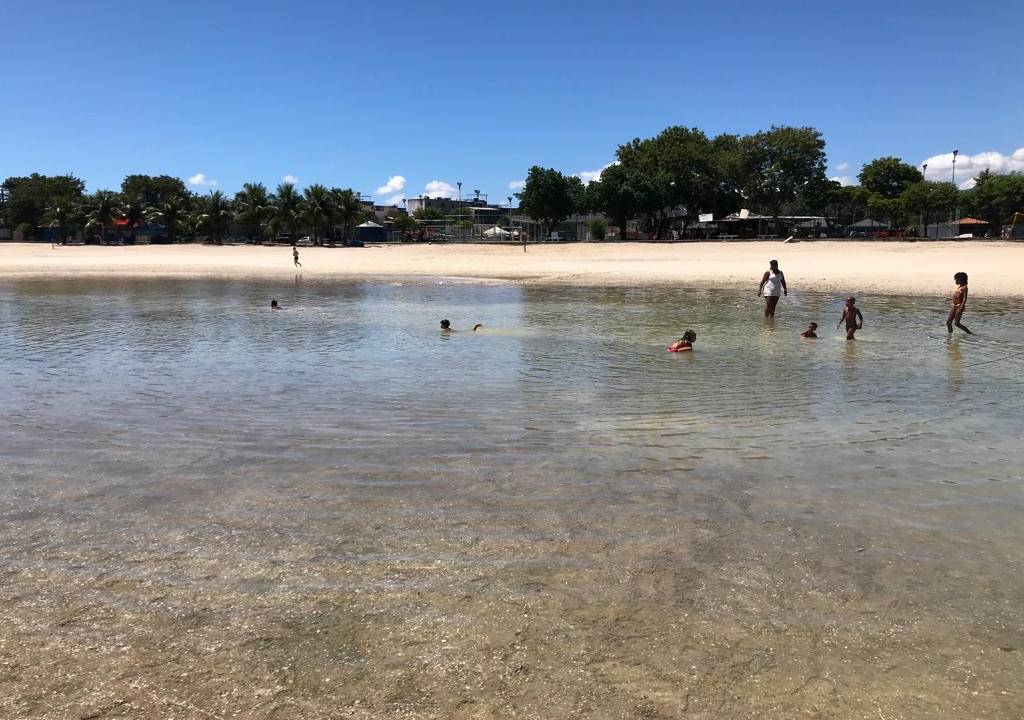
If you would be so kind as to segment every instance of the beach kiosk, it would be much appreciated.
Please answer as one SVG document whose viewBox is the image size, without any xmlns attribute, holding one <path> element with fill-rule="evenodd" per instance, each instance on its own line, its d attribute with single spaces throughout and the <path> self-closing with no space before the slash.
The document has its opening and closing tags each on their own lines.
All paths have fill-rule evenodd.
<svg viewBox="0 0 1024 720">
<path fill-rule="evenodd" d="M 385 227 L 373 221 L 368 221 L 361 224 L 356 227 L 355 238 L 363 243 L 378 242 L 384 242 L 387 238 L 387 233 Z"/>
</svg>

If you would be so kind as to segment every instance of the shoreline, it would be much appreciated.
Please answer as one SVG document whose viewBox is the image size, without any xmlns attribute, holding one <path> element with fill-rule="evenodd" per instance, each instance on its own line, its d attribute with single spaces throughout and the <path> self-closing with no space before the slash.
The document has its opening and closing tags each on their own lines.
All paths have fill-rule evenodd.
<svg viewBox="0 0 1024 720">
<path fill-rule="evenodd" d="M 291 246 L 175 245 L 119 246 L 50 246 L 44 243 L 0 243 L 0 281 L 86 277 L 267 280 L 292 281 L 298 273 L 306 280 L 354 280 L 381 281 L 443 279 L 468 282 L 598 286 L 683 284 L 694 287 L 755 288 L 770 259 L 778 258 L 792 291 L 911 294 L 950 294 L 953 273 L 962 270 L 971 275 L 972 294 L 994 297 L 1024 297 L 1024 276 L 1017 269 L 1024 258 L 1024 244 L 1009 241 L 933 242 L 819 240 L 786 244 L 779 241 L 655 243 L 584 243 L 529 245 L 526 254 L 519 245 L 449 244 L 383 245 L 360 248 L 299 247 L 302 269 L 291 265 Z"/>
</svg>

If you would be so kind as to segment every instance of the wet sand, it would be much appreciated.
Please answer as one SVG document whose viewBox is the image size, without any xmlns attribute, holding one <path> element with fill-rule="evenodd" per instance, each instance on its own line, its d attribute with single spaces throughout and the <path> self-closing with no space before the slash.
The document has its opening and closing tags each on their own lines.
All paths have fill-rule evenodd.
<svg viewBox="0 0 1024 720">
<path fill-rule="evenodd" d="M 519 245 L 405 245 L 370 247 L 361 249 L 300 248 L 302 268 L 293 267 L 289 247 L 217 246 L 193 245 L 123 247 L 81 246 L 52 248 L 47 244 L 0 244 L 0 277 L 46 277 L 79 276 L 289 278 L 300 272 L 305 280 L 326 279 L 423 276 L 523 282 L 604 285 L 680 284 L 704 287 L 755 286 L 770 259 L 777 258 L 794 289 L 865 293 L 942 294 L 950 292 L 953 273 L 962 269 L 970 274 L 972 293 L 993 296 L 1024 296 L 1024 275 L 1018 271 L 1024 261 L 1024 242 L 933 242 L 929 243 L 822 241 L 788 244 L 774 242 L 645 244 L 639 243 L 531 245 L 525 254 Z"/>
</svg>

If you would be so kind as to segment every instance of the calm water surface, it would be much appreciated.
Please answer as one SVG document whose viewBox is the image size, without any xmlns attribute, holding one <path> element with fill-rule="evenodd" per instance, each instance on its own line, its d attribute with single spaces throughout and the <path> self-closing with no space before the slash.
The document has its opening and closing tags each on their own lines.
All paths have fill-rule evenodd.
<svg viewBox="0 0 1024 720">
<path fill-rule="evenodd" d="M 1024 304 L 973 296 L 965 321 L 978 335 L 946 337 L 943 299 L 887 296 L 861 297 L 867 327 L 850 343 L 835 328 L 842 298 L 795 291 L 768 324 L 754 292 L 385 282 L 340 284 L 85 280 L 0 283 L 0 581 L 1 716 L 66 717 L 128 702 L 146 717 L 189 709 L 220 717 L 324 717 L 342 707 L 380 717 L 779 717 L 830 707 L 831 717 L 1020 717 L 1024 650 L 1024 441 Z M 690 327 L 699 335 L 693 354 L 669 354 L 664 347 Z M 812 319 L 821 325 L 817 342 L 798 337 Z M 463 332 L 439 334 L 444 316 Z"/>
</svg>

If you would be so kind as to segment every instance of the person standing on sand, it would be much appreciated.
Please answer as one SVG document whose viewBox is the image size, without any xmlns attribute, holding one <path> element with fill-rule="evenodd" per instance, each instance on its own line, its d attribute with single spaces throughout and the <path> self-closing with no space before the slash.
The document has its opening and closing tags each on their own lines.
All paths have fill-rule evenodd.
<svg viewBox="0 0 1024 720">
<path fill-rule="evenodd" d="M 293 244 L 293 260 L 295 267 L 302 267 L 302 266 L 299 260 L 299 253 L 296 246 Z"/>
<path fill-rule="evenodd" d="M 953 298 L 953 304 L 946 321 L 948 333 L 952 334 L 954 325 L 968 334 L 974 334 L 967 327 L 961 324 L 961 320 L 966 307 L 968 292 L 968 275 L 963 272 L 957 272 L 954 276 L 954 280 L 957 286 Z"/>
<path fill-rule="evenodd" d="M 765 272 L 761 280 L 758 291 L 758 296 L 764 295 L 765 303 L 764 318 L 774 318 L 776 307 L 781 296 L 788 295 L 788 291 L 784 275 L 778 266 L 778 260 L 771 260 L 769 270 Z"/>
</svg>

